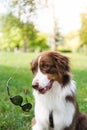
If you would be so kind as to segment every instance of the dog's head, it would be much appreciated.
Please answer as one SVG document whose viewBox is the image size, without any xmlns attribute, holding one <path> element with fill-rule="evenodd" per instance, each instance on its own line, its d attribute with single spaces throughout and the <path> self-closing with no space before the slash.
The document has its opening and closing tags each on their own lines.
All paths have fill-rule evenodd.
<svg viewBox="0 0 87 130">
<path fill-rule="evenodd" d="M 45 52 L 40 55 L 35 59 L 32 61 L 31 65 L 31 69 L 34 75 L 34 78 L 32 82 L 32 86 L 33 88 L 38 90 L 40 93 L 44 93 L 51 88 L 53 83 L 56 81 L 63 87 L 70 81 L 71 75 L 69 64 L 69 59 L 65 56 L 64 56 L 61 54 L 55 51 L 47 51 L 49 52 Z"/>
</svg>

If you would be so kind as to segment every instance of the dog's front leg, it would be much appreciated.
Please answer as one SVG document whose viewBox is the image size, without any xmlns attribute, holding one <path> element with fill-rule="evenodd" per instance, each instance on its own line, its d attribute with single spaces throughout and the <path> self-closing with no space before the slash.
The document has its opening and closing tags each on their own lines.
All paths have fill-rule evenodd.
<svg viewBox="0 0 87 130">
<path fill-rule="evenodd" d="M 32 130 L 44 130 L 41 125 L 37 122 L 36 121 L 34 117 L 32 120 Z"/>
<path fill-rule="evenodd" d="M 37 122 L 32 128 L 32 130 L 44 130 Z"/>
<path fill-rule="evenodd" d="M 31 125 L 32 123 L 32 128 L 36 123 L 35 116 L 32 120 Z"/>
</svg>

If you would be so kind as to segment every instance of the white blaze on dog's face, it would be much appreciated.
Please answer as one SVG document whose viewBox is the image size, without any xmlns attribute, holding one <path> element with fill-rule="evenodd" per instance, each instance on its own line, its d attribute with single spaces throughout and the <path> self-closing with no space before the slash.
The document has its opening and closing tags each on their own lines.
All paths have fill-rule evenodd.
<svg viewBox="0 0 87 130">
<path fill-rule="evenodd" d="M 43 88 L 47 86 L 47 85 L 50 81 L 47 76 L 47 75 L 41 72 L 40 65 L 41 55 L 38 59 L 38 63 L 37 72 L 32 82 L 32 84 L 38 83 L 39 87 L 38 85 L 39 88 Z"/>
<path fill-rule="evenodd" d="M 64 56 L 57 52 L 53 51 L 49 51 L 49 52 L 42 53 L 41 55 L 34 60 L 32 61 L 31 66 L 32 71 L 34 75 L 34 78 L 32 82 L 32 86 L 33 88 L 38 90 L 42 93 L 45 93 L 45 89 L 47 89 L 47 90 L 51 88 L 54 81 L 59 81 L 57 82 L 63 85 L 61 86 L 65 86 L 70 80 L 70 73 L 69 62 L 68 58 Z"/>
</svg>

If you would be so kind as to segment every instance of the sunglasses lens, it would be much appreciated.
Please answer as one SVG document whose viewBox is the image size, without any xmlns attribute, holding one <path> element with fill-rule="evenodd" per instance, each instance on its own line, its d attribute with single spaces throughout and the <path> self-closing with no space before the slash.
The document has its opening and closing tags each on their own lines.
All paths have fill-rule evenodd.
<svg viewBox="0 0 87 130">
<path fill-rule="evenodd" d="M 21 106 L 23 111 L 28 112 L 30 112 L 28 111 L 32 108 L 32 104 L 31 103 L 27 103 Z"/>
<path fill-rule="evenodd" d="M 19 95 L 12 97 L 10 97 L 10 99 L 13 104 L 21 106 L 22 102 L 23 102 L 23 98 Z"/>
</svg>

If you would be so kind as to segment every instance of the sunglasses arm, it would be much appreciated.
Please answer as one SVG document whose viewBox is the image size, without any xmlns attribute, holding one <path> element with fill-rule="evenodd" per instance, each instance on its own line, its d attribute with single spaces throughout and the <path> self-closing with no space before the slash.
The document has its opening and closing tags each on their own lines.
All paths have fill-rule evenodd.
<svg viewBox="0 0 87 130">
<path fill-rule="evenodd" d="M 9 97 L 10 97 L 10 93 L 9 89 L 8 85 L 9 87 L 8 83 L 9 85 L 9 81 L 12 79 L 11 76 L 7 82 L 6 86 Z"/>
<path fill-rule="evenodd" d="M 28 100 L 26 96 L 26 103 L 28 103 Z"/>
</svg>

